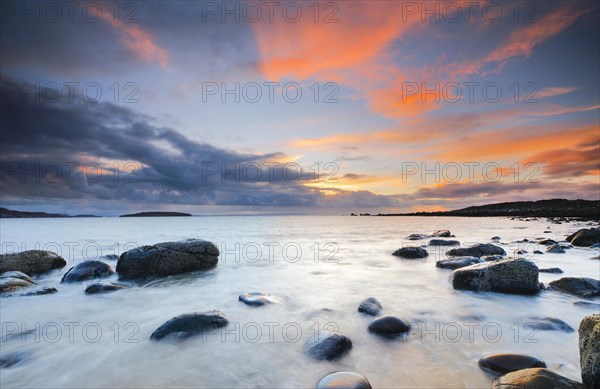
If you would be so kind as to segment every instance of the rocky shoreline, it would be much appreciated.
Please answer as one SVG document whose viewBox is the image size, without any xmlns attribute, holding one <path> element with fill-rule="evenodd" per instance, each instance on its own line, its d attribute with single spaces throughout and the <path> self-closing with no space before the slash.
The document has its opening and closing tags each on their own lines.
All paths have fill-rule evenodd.
<svg viewBox="0 0 600 389">
<path fill-rule="evenodd" d="M 408 261 L 419 261 L 428 256 L 426 247 L 446 247 L 446 258 L 437 262 L 435 271 L 449 271 L 452 288 L 457 291 L 488 292 L 533 296 L 543 290 L 552 293 L 566 293 L 585 299 L 595 299 L 600 296 L 600 280 L 569 275 L 544 285 L 538 281 L 540 270 L 534 262 L 518 256 L 508 257 L 499 237 L 493 237 L 490 243 L 479 243 L 466 247 L 461 247 L 455 236 L 448 230 L 438 230 L 431 234 L 415 233 L 406 238 L 415 244 L 403 247 L 390 254 Z M 92 281 L 81 291 L 88 295 L 115 293 L 125 289 L 138 287 L 149 280 L 185 273 L 206 271 L 218 266 L 220 252 L 215 244 L 198 238 L 138 247 L 120 254 L 114 271 L 110 264 L 97 260 L 86 260 L 70 268 L 62 277 L 60 283 L 81 283 Z M 478 362 L 479 367 L 497 376 L 491 383 L 493 388 L 509 389 L 520 387 L 545 388 L 600 388 L 600 313 L 583 317 L 578 329 L 582 383 L 575 382 L 548 369 L 544 361 L 536 356 L 523 354 L 500 354 L 482 355 Z M 37 276 L 65 268 L 67 263 L 63 258 L 49 251 L 30 250 L 21 252 L 0 255 L 0 293 L 3 297 L 34 296 L 60 292 L 55 288 L 35 289 Z M 231 320 L 221 311 L 185 312 L 170 318 L 152 332 L 149 340 L 158 342 L 172 337 L 178 342 L 197 335 L 210 336 L 214 329 L 227 327 Z M 384 305 L 375 297 L 369 297 L 356 306 L 356 314 L 371 316 L 372 320 L 363 330 L 385 341 L 411 336 L 412 323 L 405 318 L 392 314 L 382 314 L 385 310 Z M 323 331 L 304 344 L 304 352 L 314 360 L 334 361 L 344 358 L 355 347 L 351 339 L 342 333 Z M 534 241 L 551 249 L 558 246 L 564 252 L 573 247 L 600 247 L 600 228 L 585 228 L 567 236 L 564 241 L 541 238 Z M 316 384 L 316 388 L 371 388 L 370 380 L 357 372 L 339 371 L 324 375 Z M 268 309 L 269 304 L 279 304 L 277 297 L 264 292 L 250 292 L 239 295 L 239 302 L 251 309 Z M 558 317 L 531 317 L 531 326 L 540 331 L 572 332 L 576 331 Z M 12 354 L 1 356 L 0 367 L 7 368 L 27 360 L 29 355 Z M 100 281 L 114 275 L 124 283 Z M 585 300 L 581 304 L 596 304 Z"/>
</svg>

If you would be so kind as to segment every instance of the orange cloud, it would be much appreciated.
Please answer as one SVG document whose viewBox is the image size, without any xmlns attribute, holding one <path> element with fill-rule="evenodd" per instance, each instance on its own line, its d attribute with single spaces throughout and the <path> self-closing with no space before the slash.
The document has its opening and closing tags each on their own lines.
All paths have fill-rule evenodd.
<svg viewBox="0 0 600 389">
<path fill-rule="evenodd" d="M 167 50 L 161 47 L 154 42 L 152 35 L 137 25 L 123 22 L 113 17 L 112 13 L 108 10 L 103 10 L 101 18 L 117 31 L 120 35 L 121 43 L 141 61 L 149 63 L 157 62 L 163 67 L 167 67 L 169 60 L 169 56 Z"/>
</svg>

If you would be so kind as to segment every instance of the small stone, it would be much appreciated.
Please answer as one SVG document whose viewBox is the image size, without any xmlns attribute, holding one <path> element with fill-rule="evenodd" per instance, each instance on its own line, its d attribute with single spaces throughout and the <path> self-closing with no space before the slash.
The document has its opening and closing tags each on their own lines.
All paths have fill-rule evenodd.
<svg viewBox="0 0 600 389">
<path fill-rule="evenodd" d="M 383 317 L 376 319 L 368 325 L 368 330 L 379 335 L 388 336 L 395 336 L 403 334 L 409 331 L 411 327 L 409 323 L 401 319 L 394 316 L 383 316 Z"/>
<path fill-rule="evenodd" d="M 359 308 L 358 306 L 358 311 L 372 316 L 376 316 L 380 313 L 383 308 L 379 301 L 375 298 L 373 297 L 369 297 L 360 303 Z"/>
<path fill-rule="evenodd" d="M 306 352 L 315 359 L 322 360 L 327 360 L 331 361 L 340 358 L 352 349 L 352 341 L 347 337 L 341 334 L 324 331 L 321 331 L 314 334 L 305 345 Z"/>
<path fill-rule="evenodd" d="M 241 301 L 248 305 L 253 306 L 260 306 L 272 303 L 274 302 L 271 295 L 258 292 L 253 293 L 249 293 L 243 294 L 239 296 L 239 301 Z"/>
<path fill-rule="evenodd" d="M 481 358 L 478 363 L 481 368 L 494 374 L 500 375 L 523 369 L 538 367 L 546 368 L 546 365 L 544 361 L 536 357 L 523 354 L 519 354 L 499 353 L 497 354 L 492 354 Z"/>
<path fill-rule="evenodd" d="M 408 246 L 410 247 L 403 247 L 395 251 L 392 255 L 397 256 L 404 258 L 411 259 L 415 259 L 424 258 L 428 256 L 428 254 L 426 250 L 420 247 Z"/>
<path fill-rule="evenodd" d="M 548 253 L 565 253 L 565 251 L 563 247 L 562 246 L 558 244 L 554 244 L 547 248 L 546 251 Z"/>
<path fill-rule="evenodd" d="M 428 244 L 430 246 L 451 246 L 460 245 L 460 242 L 456 240 L 435 239 L 431 239 Z"/>
<path fill-rule="evenodd" d="M 85 294 L 93 294 L 106 293 L 115 291 L 127 288 L 127 285 L 115 283 L 95 283 L 88 286 L 85 290 Z"/>
</svg>

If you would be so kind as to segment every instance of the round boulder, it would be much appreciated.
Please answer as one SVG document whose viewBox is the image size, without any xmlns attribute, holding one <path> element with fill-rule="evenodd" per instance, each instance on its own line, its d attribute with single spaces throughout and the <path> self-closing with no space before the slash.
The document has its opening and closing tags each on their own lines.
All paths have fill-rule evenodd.
<svg viewBox="0 0 600 389">
<path fill-rule="evenodd" d="M 492 386 L 493 389 L 515 389 L 519 388 L 536 389 L 584 389 L 581 384 L 564 377 L 545 368 L 529 368 L 508 373 L 494 379 Z"/>
<path fill-rule="evenodd" d="M 308 354 L 314 358 L 320 360 L 334 360 L 339 358 L 348 352 L 349 352 L 352 347 L 352 341 L 347 337 L 341 334 L 324 331 L 321 331 L 312 336 L 305 345 L 305 349 Z"/>
<path fill-rule="evenodd" d="M 61 283 L 67 283 L 84 281 L 92 279 L 108 277 L 115 273 L 109 265 L 103 262 L 95 260 L 85 260 L 70 269 L 62 278 Z"/>
<path fill-rule="evenodd" d="M 522 354 L 499 353 L 497 354 L 492 354 L 481 358 L 478 362 L 479 367 L 494 374 L 500 375 L 519 370 L 538 367 L 545 368 L 546 366 L 544 361 L 536 357 L 528 355 Z"/>
<path fill-rule="evenodd" d="M 455 248 L 448 251 L 445 253 L 449 256 L 467 256 L 480 257 L 494 255 L 507 255 L 504 249 L 500 247 L 490 243 L 486 244 L 479 243 L 472 246 L 464 248 Z"/>
<path fill-rule="evenodd" d="M 115 283 L 95 283 L 88 286 L 85 290 L 85 294 L 93 294 L 106 293 L 115 291 L 127 288 L 127 285 Z"/>
<path fill-rule="evenodd" d="M 467 257 L 458 257 L 447 259 L 441 260 L 436 262 L 436 267 L 447 269 L 452 269 L 452 270 L 476 264 L 485 262 L 484 260 L 479 258 L 466 256 Z"/>
<path fill-rule="evenodd" d="M 372 387 L 367 378 L 359 374 L 352 372 L 341 371 L 328 374 L 319 380 L 317 384 L 317 389 L 371 389 Z"/>
<path fill-rule="evenodd" d="M 431 239 L 428 244 L 430 246 L 453 246 L 460 245 L 460 242 L 456 240 L 436 239 Z"/>
<path fill-rule="evenodd" d="M 512 294 L 536 294 L 540 288 L 538 277 L 539 274 L 537 266 L 532 262 L 525 259 L 507 259 L 499 261 L 480 263 L 455 270 L 452 274 L 452 282 L 454 289 L 481 291 L 491 291 Z"/>
<path fill-rule="evenodd" d="M 575 246 L 583 247 L 587 247 L 591 246 L 596 243 L 600 243 L 600 229 L 596 228 L 592 228 L 588 229 L 582 229 L 567 237 L 566 240 Z"/>
<path fill-rule="evenodd" d="M 549 289 L 551 289 L 581 297 L 587 298 L 591 297 L 600 296 L 600 281 L 591 278 L 581 277 L 564 277 L 549 283 Z"/>
<path fill-rule="evenodd" d="M 221 311 L 210 311 L 206 312 L 200 312 L 184 314 L 174 317 L 161 325 L 150 336 L 150 340 L 160 340 L 171 334 L 175 334 L 178 338 L 182 339 L 207 331 L 220 328 L 225 326 L 229 323 L 226 317 Z"/>
<path fill-rule="evenodd" d="M 407 247 L 403 247 L 395 251 L 392 255 L 397 256 L 408 259 L 415 259 L 424 258 L 428 256 L 428 252 L 424 249 L 420 247 L 409 246 Z"/>
<path fill-rule="evenodd" d="M 409 323 L 401 319 L 394 316 L 383 316 L 383 317 L 373 320 L 368 327 L 369 332 L 384 336 L 396 336 L 401 335 L 409 331 L 411 327 Z"/>
</svg>

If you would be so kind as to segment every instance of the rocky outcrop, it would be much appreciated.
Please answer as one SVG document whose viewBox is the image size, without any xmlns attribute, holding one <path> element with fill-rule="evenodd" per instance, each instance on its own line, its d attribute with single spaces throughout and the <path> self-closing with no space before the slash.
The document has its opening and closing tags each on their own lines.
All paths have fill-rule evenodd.
<svg viewBox="0 0 600 389">
<path fill-rule="evenodd" d="M 453 272 L 452 277 L 452 282 L 454 289 L 481 291 L 490 291 L 513 294 L 534 294 L 538 292 L 540 288 L 538 277 L 538 268 L 534 263 L 525 259 L 506 259 L 499 261 L 482 263 L 461 268 Z"/>
<path fill-rule="evenodd" d="M 164 276 L 208 269 L 217 265 L 219 253 L 218 248 L 212 243 L 207 241 L 196 239 L 189 239 L 181 241 L 160 243 L 150 246 L 144 246 L 130 250 L 122 254 L 118 261 L 116 269 L 121 277 L 131 279 L 146 277 Z"/>
<path fill-rule="evenodd" d="M 42 274 L 54 269 L 62 268 L 66 266 L 66 261 L 55 253 L 54 252 L 38 250 L 29 250 L 24 252 L 5 254 L 0 254 L 0 274 L 9 271 L 19 271 L 29 275 Z"/>
<path fill-rule="evenodd" d="M 595 315 L 587 316 L 581 321 L 579 328 L 579 345 L 581 370 L 582 382 L 589 388 L 600 389 L 600 313 Z"/>
</svg>

